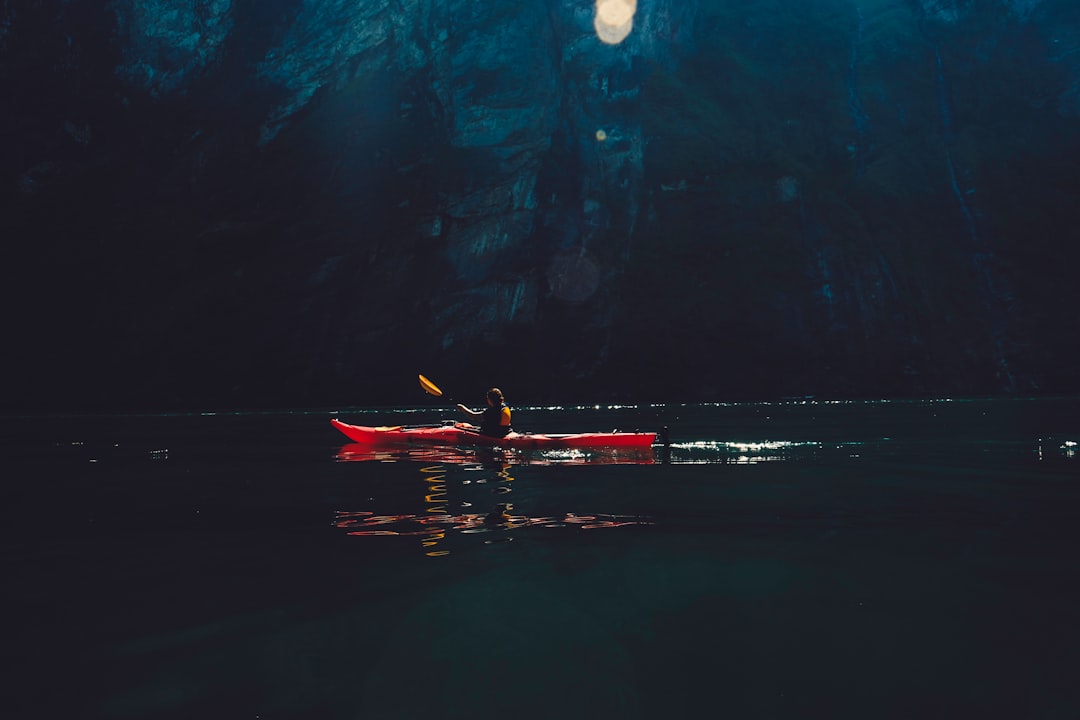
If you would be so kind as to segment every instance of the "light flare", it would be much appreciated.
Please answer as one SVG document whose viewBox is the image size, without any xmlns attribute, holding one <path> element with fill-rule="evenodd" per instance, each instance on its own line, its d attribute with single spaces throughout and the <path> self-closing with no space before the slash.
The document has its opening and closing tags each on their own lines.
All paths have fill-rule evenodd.
<svg viewBox="0 0 1080 720">
<path fill-rule="evenodd" d="M 621 43 L 631 32 L 633 25 L 633 18 L 636 12 L 636 0 L 597 0 L 594 21 L 594 27 L 598 37 L 603 43 L 613 45 Z"/>
</svg>

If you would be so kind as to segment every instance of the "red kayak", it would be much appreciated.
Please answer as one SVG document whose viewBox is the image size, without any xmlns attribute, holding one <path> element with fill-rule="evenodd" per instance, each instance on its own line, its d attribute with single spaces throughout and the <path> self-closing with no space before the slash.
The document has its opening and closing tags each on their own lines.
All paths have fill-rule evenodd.
<svg viewBox="0 0 1080 720">
<path fill-rule="evenodd" d="M 610 432 L 563 434 L 541 434 L 512 432 L 501 439 L 483 435 L 470 426 L 459 423 L 451 423 L 435 426 L 380 426 L 376 427 L 352 425 L 331 418 L 332 425 L 355 443 L 374 445 L 444 445 L 491 446 L 524 449 L 567 448 L 595 449 L 616 448 L 650 448 L 656 440 L 656 433 L 621 432 L 617 431 Z"/>
</svg>

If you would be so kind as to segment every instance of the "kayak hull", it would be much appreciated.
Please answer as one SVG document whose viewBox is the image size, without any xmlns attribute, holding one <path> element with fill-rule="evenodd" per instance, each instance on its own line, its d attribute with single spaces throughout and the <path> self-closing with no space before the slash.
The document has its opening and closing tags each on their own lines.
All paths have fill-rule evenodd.
<svg viewBox="0 0 1080 720">
<path fill-rule="evenodd" d="M 594 449 L 617 448 L 650 448 L 656 440 L 656 433 L 616 432 L 558 434 L 512 433 L 502 438 L 485 436 L 459 424 L 450 424 L 428 427 L 386 426 L 362 426 L 345 423 L 336 419 L 331 419 L 332 425 L 355 443 L 373 445 L 415 445 L 484 446 L 523 449 L 566 448 Z"/>
</svg>

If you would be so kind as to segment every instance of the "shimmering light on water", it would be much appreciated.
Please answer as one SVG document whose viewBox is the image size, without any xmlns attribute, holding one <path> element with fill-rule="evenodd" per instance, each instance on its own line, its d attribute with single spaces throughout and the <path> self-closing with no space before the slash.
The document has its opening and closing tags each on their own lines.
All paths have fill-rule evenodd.
<svg viewBox="0 0 1080 720">
<path fill-rule="evenodd" d="M 439 460 L 470 469 L 485 469 L 491 461 L 512 465 L 555 465 L 750 464 L 806 458 L 822 448 L 821 443 L 810 441 L 797 442 L 781 441 L 749 442 L 714 440 L 698 440 L 690 442 L 676 442 L 666 446 L 658 444 L 650 448 L 545 449 L 535 450 L 485 448 L 481 449 L 426 447 L 376 448 L 353 444 L 344 446 L 336 457 L 341 462 L 379 461 L 384 463 Z M 829 445 L 830 451 L 849 446 L 857 449 L 858 443 Z"/>
<path fill-rule="evenodd" d="M 806 455 L 819 447 L 819 443 L 810 441 L 802 442 L 774 441 L 748 442 L 703 440 L 692 442 L 671 444 L 670 462 L 674 464 L 751 464 L 792 460 Z"/>
</svg>

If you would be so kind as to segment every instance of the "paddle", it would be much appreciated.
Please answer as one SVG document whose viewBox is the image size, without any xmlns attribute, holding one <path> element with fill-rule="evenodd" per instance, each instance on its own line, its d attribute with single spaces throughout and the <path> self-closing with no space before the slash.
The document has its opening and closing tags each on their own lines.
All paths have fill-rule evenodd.
<svg viewBox="0 0 1080 720">
<path fill-rule="evenodd" d="M 455 401 L 450 396 L 445 396 L 442 390 L 434 383 L 422 374 L 419 374 L 419 382 L 422 389 L 427 393 L 435 397 L 443 398 L 456 405 Z M 477 429 L 469 427 L 461 427 L 459 424 L 459 429 L 474 433 L 478 433 Z"/>
<path fill-rule="evenodd" d="M 444 395 L 443 391 L 433 382 L 422 374 L 419 374 L 419 382 L 422 389 L 429 394 L 436 397 L 443 397 Z M 448 396 L 445 399 L 454 403 L 453 399 Z"/>
</svg>

